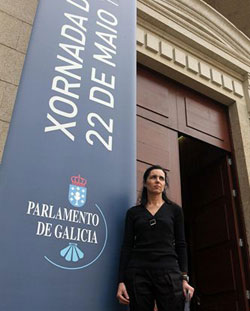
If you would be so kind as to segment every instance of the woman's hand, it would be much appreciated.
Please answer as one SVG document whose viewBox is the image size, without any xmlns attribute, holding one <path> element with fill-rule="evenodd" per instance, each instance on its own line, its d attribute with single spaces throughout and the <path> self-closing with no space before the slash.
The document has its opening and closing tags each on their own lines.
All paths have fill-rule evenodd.
<svg viewBox="0 0 250 311">
<path fill-rule="evenodd" d="M 126 288 L 125 284 L 122 282 L 120 283 L 119 283 L 117 292 L 117 296 L 116 296 L 120 303 L 123 304 L 127 304 L 125 305 L 129 304 L 129 298 Z"/>
<path fill-rule="evenodd" d="M 183 280 L 183 292 L 185 297 L 191 299 L 193 295 L 194 291 L 194 288 L 190 286 L 186 280 Z"/>
</svg>

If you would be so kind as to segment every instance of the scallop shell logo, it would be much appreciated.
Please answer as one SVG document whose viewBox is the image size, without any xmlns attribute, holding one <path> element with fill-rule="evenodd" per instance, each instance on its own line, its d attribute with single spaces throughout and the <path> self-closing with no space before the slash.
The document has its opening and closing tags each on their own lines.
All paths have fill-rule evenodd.
<svg viewBox="0 0 250 311">
<path fill-rule="evenodd" d="M 84 253 L 77 247 L 77 243 L 69 243 L 69 245 L 65 248 L 60 251 L 60 255 L 67 261 L 71 261 L 76 262 L 83 258 L 84 257 Z"/>
<path fill-rule="evenodd" d="M 53 247 L 47 250 L 48 254 L 43 257 L 51 264 L 61 269 L 70 270 L 77 270 L 86 268 L 95 263 L 101 256 L 105 249 L 108 237 L 108 228 L 106 218 L 98 204 L 90 202 L 83 211 L 81 209 L 87 201 L 87 180 L 79 175 L 75 176 L 71 176 L 71 184 L 69 185 L 68 198 L 71 205 L 77 209 L 74 209 L 66 207 L 63 209 L 58 206 L 58 220 L 68 222 L 64 225 L 58 225 L 56 222 L 54 229 L 54 238 L 64 240 L 68 240 L 68 242 L 64 241 L 65 244 L 60 244 L 56 251 Z M 78 223 L 78 225 L 72 226 L 72 222 Z M 62 210 L 65 215 L 61 215 Z"/>
</svg>

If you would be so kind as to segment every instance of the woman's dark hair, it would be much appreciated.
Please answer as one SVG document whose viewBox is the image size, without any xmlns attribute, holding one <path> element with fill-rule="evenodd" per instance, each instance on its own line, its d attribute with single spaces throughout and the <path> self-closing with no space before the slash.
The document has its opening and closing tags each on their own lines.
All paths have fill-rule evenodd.
<svg viewBox="0 0 250 311">
<path fill-rule="evenodd" d="M 143 178 L 143 187 L 141 193 L 141 197 L 140 195 L 139 201 L 142 206 L 146 206 L 148 200 L 147 193 L 147 189 L 145 186 L 146 181 L 149 175 L 152 170 L 159 169 L 163 171 L 165 176 L 165 181 L 166 187 L 168 187 L 168 183 L 166 170 L 159 165 L 152 165 L 154 166 L 150 166 L 144 173 Z M 173 203 L 168 199 L 165 188 L 164 191 L 162 193 L 162 198 L 165 202 L 169 203 Z"/>
</svg>

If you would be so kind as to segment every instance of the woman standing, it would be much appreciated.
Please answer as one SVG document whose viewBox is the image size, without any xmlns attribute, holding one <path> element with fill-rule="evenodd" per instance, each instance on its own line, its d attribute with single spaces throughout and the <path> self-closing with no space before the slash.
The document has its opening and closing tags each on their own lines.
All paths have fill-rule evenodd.
<svg viewBox="0 0 250 311">
<path fill-rule="evenodd" d="M 145 172 L 143 178 L 143 188 L 140 205 L 131 208 L 127 211 L 124 238 L 121 253 L 119 273 L 119 284 L 117 293 L 117 297 L 120 303 L 130 305 L 130 311 L 153 311 L 155 300 L 157 304 L 158 311 L 174 311 L 183 310 L 184 306 L 184 296 L 188 295 L 192 297 L 194 290 L 188 283 L 187 266 L 187 258 L 182 209 L 177 205 L 168 200 L 165 190 L 167 183 L 165 170 L 161 167 L 157 165 L 148 168 Z"/>
</svg>

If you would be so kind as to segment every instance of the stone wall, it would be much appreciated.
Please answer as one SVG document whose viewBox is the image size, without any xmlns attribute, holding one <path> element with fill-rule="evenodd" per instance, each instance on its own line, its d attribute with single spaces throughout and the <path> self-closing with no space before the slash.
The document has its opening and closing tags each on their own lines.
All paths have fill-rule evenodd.
<svg viewBox="0 0 250 311">
<path fill-rule="evenodd" d="M 26 53 L 37 6 L 39 0 L 0 0 L 0 163 L 8 131 L 10 121 L 18 87 Z"/>
</svg>

